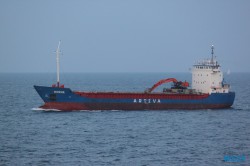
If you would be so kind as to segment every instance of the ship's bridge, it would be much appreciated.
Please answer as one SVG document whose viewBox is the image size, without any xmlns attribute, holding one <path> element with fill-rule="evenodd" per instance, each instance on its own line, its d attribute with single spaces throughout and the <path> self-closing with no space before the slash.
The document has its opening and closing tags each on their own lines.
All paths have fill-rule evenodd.
<svg viewBox="0 0 250 166">
<path fill-rule="evenodd" d="M 212 51 L 212 55 L 211 59 L 206 59 L 195 63 L 195 65 L 193 65 L 192 74 L 192 89 L 194 89 L 198 92 L 205 93 L 210 93 L 208 94 L 215 93 L 228 93 L 229 91 L 229 85 L 224 84 L 223 81 L 223 72 L 221 72 L 221 67 L 216 59 L 213 54 L 214 54 L 214 48 L 213 46 L 211 47 Z"/>
</svg>

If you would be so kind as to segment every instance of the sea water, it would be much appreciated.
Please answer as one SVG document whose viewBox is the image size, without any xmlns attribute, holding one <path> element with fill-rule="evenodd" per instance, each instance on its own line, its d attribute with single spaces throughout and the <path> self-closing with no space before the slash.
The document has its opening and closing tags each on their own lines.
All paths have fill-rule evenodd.
<svg viewBox="0 0 250 166">
<path fill-rule="evenodd" d="M 109 111 L 81 111 L 73 112 L 45 111 L 38 108 L 43 103 L 34 89 L 33 85 L 51 86 L 56 80 L 55 74 L 46 73 L 32 74 L 0 74 L 0 165 L 87 165 L 147 165 L 151 166 L 164 165 L 208 165 L 250 165 L 250 92 L 250 73 L 233 73 L 225 76 L 225 81 L 231 84 L 231 89 L 237 93 L 233 107 L 229 109 L 207 110 L 177 110 L 155 111 L 121 111 L 117 110 Z M 191 82 L 191 73 L 185 73 L 76 73 L 61 74 L 61 82 L 73 90 L 90 91 L 136 91 L 141 92 L 150 87 L 160 79 L 173 77 L 179 80 Z M 164 87 L 170 85 L 163 85 L 156 90 L 160 91 Z"/>
</svg>

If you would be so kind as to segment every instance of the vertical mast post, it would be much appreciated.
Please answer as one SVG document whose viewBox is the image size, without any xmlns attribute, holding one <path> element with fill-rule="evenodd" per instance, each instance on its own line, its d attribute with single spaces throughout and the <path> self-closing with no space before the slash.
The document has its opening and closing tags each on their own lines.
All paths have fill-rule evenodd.
<svg viewBox="0 0 250 166">
<path fill-rule="evenodd" d="M 212 53 L 211 51 L 212 56 L 211 60 L 213 65 L 214 65 L 214 46 L 212 45 L 211 47 L 212 51 Z"/>
<path fill-rule="evenodd" d="M 60 72 L 59 74 L 60 70 L 59 61 L 60 49 L 60 45 L 61 41 L 60 40 L 57 48 L 56 53 L 57 68 L 57 87 L 61 86 L 60 85 L 60 78 L 59 76 Z"/>
</svg>

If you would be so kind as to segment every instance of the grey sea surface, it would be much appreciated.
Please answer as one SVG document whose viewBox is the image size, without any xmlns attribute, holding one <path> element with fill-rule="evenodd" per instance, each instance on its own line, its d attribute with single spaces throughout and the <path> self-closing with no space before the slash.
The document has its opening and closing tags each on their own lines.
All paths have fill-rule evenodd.
<svg viewBox="0 0 250 166">
<path fill-rule="evenodd" d="M 1 74 L 0 75 L 0 166 L 27 165 L 121 165 L 143 165 L 147 166 L 168 165 L 178 166 L 183 165 L 200 165 L 204 166 L 217 165 L 250 165 L 250 92 L 250 73 L 233 73 L 225 76 L 225 81 L 231 84 L 231 89 L 237 93 L 233 107 L 229 109 L 211 110 L 177 110 L 155 111 L 121 111 L 117 110 L 109 111 L 88 111 L 66 112 L 44 111 L 37 109 L 43 103 L 34 89 L 33 85 L 51 86 L 56 80 L 55 74 L 47 73 L 34 74 L 29 73 L 23 74 Z M 186 80 L 191 82 L 191 73 L 67 73 L 61 75 L 61 82 L 73 90 L 88 91 L 143 91 L 151 86 L 160 79 L 173 77 L 179 80 Z M 245 161 L 225 161 L 225 156 L 245 156 Z M 168 85 L 162 85 L 159 90 Z"/>
</svg>

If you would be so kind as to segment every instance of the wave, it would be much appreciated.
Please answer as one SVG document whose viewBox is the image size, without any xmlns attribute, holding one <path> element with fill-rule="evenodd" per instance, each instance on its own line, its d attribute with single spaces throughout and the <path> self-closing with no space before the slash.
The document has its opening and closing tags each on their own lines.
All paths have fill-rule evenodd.
<svg viewBox="0 0 250 166">
<path fill-rule="evenodd" d="M 54 109 L 50 109 L 38 108 L 37 108 L 32 108 L 31 110 L 35 111 L 39 111 L 52 112 L 59 112 L 63 110 Z"/>
</svg>

